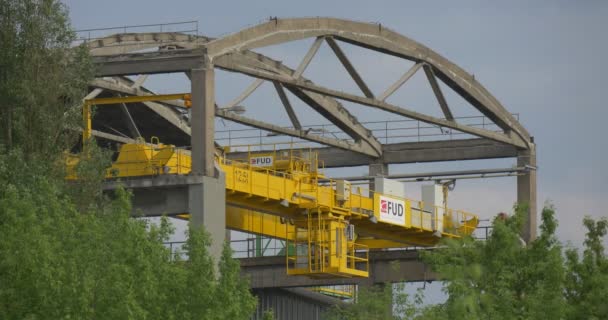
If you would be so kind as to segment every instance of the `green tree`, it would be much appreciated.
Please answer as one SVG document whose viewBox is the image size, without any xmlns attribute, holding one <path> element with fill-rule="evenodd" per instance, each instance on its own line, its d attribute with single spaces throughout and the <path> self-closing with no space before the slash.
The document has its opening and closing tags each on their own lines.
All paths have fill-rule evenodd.
<svg viewBox="0 0 608 320">
<path fill-rule="evenodd" d="M 347 319 L 351 320 L 366 319 L 392 319 L 392 289 L 390 284 L 385 286 L 375 286 L 370 288 L 364 287 L 360 287 L 357 293 L 357 299 L 356 303 L 340 305 L 333 307 L 328 313 L 326 317 L 330 320 L 336 319 L 334 320 Z"/>
<path fill-rule="evenodd" d="M 406 293 L 404 284 L 384 284 L 371 287 L 359 287 L 356 294 L 356 301 L 335 305 L 326 312 L 325 318 L 329 320 L 361 320 L 410 319 L 418 313 L 417 309 L 421 303 L 421 295 L 417 294 L 413 299 Z"/>
<path fill-rule="evenodd" d="M 247 282 L 240 278 L 238 263 L 233 260 L 229 245 L 225 246 L 217 278 L 214 271 L 215 263 L 208 254 L 209 237 L 202 229 L 191 228 L 185 252 L 189 259 L 182 261 L 163 245 L 173 230 L 165 217 L 159 226 L 149 225 L 146 221 L 131 218 L 129 194 L 119 190 L 114 200 L 105 202 L 102 206 L 89 206 L 87 211 L 81 212 L 61 186 L 62 181 L 53 180 L 25 162 L 19 161 L 20 155 L 0 155 L 0 185 L 5 186 L 0 192 L 0 294 L 0 319 L 87 319 L 91 318 L 112 319 L 248 319 L 255 308 L 256 300 L 250 293 Z"/>
<path fill-rule="evenodd" d="M 0 130 L 0 143 L 9 148 L 18 145 L 27 161 L 42 160 L 51 161 L 74 143 L 77 138 L 73 131 L 79 127 L 81 115 L 80 103 L 92 74 L 92 67 L 85 48 L 71 48 L 75 36 L 70 26 L 67 9 L 59 0 L 0 0 L 0 69 L 0 122 L 3 130 Z"/>
<path fill-rule="evenodd" d="M 426 312 L 426 316 L 449 319 L 559 319 L 564 317 L 563 280 L 565 276 L 561 245 L 555 237 L 557 222 L 554 217 L 554 210 L 552 206 L 547 206 L 542 210 L 541 236 L 526 246 L 519 234 L 526 208 L 515 207 L 515 215 L 505 220 L 499 218 L 495 219 L 491 236 L 485 241 L 476 241 L 471 238 L 444 241 L 445 248 L 427 252 L 423 256 L 433 269 L 441 275 L 448 298 L 444 304 L 430 308 Z"/>
<path fill-rule="evenodd" d="M 266 310 L 263 314 L 263 320 L 273 320 L 275 319 L 274 314 L 274 312 L 271 308 L 270 310 Z"/>
<path fill-rule="evenodd" d="M 608 297 L 608 261 L 604 247 L 602 242 L 608 231 L 608 219 L 604 217 L 597 222 L 589 217 L 585 217 L 583 223 L 587 230 L 582 257 L 579 257 L 579 251 L 573 248 L 566 250 L 566 266 L 567 270 L 565 294 L 568 308 L 568 319 L 604 319 L 608 318 L 608 304 L 606 300 Z"/>
<path fill-rule="evenodd" d="M 173 231 L 168 219 L 162 219 L 159 226 L 151 225 L 145 220 L 131 218 L 130 194 L 120 189 L 111 199 L 102 193 L 101 185 L 109 159 L 107 154 L 92 145 L 86 150 L 77 169 L 79 180 L 67 182 L 64 178 L 64 151 L 78 141 L 77 128 L 80 122 L 80 102 L 86 91 L 91 69 L 86 49 L 69 47 L 73 39 L 65 6 L 56 0 L 0 0 L 0 124 L 0 298 L 0 319 L 248 319 L 255 307 L 255 299 L 250 293 L 247 282 L 240 278 L 238 264 L 232 259 L 229 245 L 225 246 L 221 261 L 213 261 L 208 254 L 209 236 L 200 228 L 190 228 L 185 254 L 188 258 L 185 262 L 163 245 Z"/>
<path fill-rule="evenodd" d="M 419 293 L 412 301 L 407 295 L 397 296 L 403 290 L 388 291 L 389 286 L 364 290 L 359 293 L 356 304 L 334 307 L 329 314 L 331 319 L 511 319 L 605 319 L 608 315 L 605 300 L 608 296 L 608 266 L 602 241 L 608 230 L 608 218 L 597 221 L 587 218 L 583 221 L 588 230 L 583 254 L 580 260 L 577 249 L 569 249 L 565 251 L 555 235 L 557 224 L 554 207 L 548 204 L 543 210 L 539 238 L 526 245 L 519 235 L 527 207 L 515 207 L 515 215 L 509 218 L 496 218 L 493 222 L 493 232 L 486 241 L 477 241 L 470 237 L 442 241 L 440 248 L 422 253 L 424 261 L 439 274 L 448 299 L 442 304 L 423 306 Z"/>
<path fill-rule="evenodd" d="M 520 232 L 527 207 L 515 207 L 515 216 L 505 219 L 501 217 L 493 220 L 493 232 L 486 241 L 477 241 L 470 237 L 444 240 L 439 249 L 422 252 L 424 261 L 439 274 L 448 298 L 445 303 L 423 306 L 419 293 L 412 302 L 407 295 L 396 295 L 400 290 L 391 291 L 389 286 L 361 290 L 358 295 L 357 303 L 333 307 L 328 314 L 329 319 L 485 319 L 608 319 L 608 260 L 603 242 L 608 230 L 608 217 L 596 221 L 588 217 L 582 221 L 587 230 L 582 256 L 575 247 L 565 250 L 556 237 L 557 222 L 553 205 L 547 205 L 543 210 L 539 237 L 526 245 L 520 237 Z"/>
</svg>

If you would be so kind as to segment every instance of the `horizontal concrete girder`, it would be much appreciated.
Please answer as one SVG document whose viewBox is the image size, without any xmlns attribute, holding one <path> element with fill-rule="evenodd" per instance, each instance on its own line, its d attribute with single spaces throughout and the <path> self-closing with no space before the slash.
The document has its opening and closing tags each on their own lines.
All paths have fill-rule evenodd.
<svg viewBox="0 0 608 320">
<path fill-rule="evenodd" d="M 454 140 L 419 142 L 408 142 L 383 145 L 383 157 L 377 161 L 387 164 L 451 161 L 485 159 L 517 157 L 517 148 L 513 146 L 496 142 L 486 139 L 464 139 L 462 140 Z M 315 148 L 312 150 L 318 153 L 319 160 L 323 162 L 325 168 L 356 166 L 368 165 L 373 161 L 373 158 L 360 154 L 332 147 Z M 226 154 L 227 158 L 240 159 L 247 156 L 247 153 L 237 152 L 231 152 Z"/>
<path fill-rule="evenodd" d="M 96 67 L 95 75 L 98 77 L 164 73 L 185 72 L 203 67 L 203 53 L 201 49 L 193 49 L 189 50 L 174 50 L 157 52 L 135 53 L 124 54 L 109 56 L 93 56 L 93 62 Z"/>
<path fill-rule="evenodd" d="M 171 46 L 177 48 L 192 48 L 197 47 L 211 39 L 203 36 L 172 32 L 147 32 L 145 33 L 120 33 L 112 35 L 86 42 L 86 45 L 93 56 L 113 55 L 145 50 L 152 48 L 167 46 Z"/>
<path fill-rule="evenodd" d="M 258 288 L 295 287 L 352 284 L 356 284 L 368 286 L 376 284 L 403 282 L 431 281 L 437 279 L 437 275 L 429 269 L 429 267 L 420 260 L 418 251 L 410 250 L 396 250 L 392 251 L 370 251 L 369 258 L 370 278 L 325 278 L 317 279 L 304 276 L 291 276 L 286 274 L 285 256 L 269 257 L 243 258 L 239 259 L 241 266 L 241 274 L 250 279 L 250 285 L 253 289 Z"/>
</svg>

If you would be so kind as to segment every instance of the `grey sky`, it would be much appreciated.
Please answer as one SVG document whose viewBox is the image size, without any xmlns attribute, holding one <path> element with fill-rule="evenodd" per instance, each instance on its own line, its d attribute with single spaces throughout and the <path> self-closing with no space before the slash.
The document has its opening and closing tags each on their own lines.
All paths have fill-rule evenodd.
<svg viewBox="0 0 608 320">
<path fill-rule="evenodd" d="M 510 1 L 501 3 L 484 1 L 223 1 L 119 1 L 65 0 L 71 10 L 72 23 L 76 29 L 198 20 L 200 33 L 210 36 L 219 36 L 259 22 L 269 17 L 326 16 L 380 23 L 426 45 L 470 72 L 512 112 L 520 115 L 521 121 L 535 138 L 538 146 L 539 182 L 539 203 L 549 199 L 556 205 L 560 222 L 559 234 L 561 239 L 579 245 L 583 238 L 581 222 L 586 213 L 597 217 L 607 215 L 603 201 L 608 194 L 607 146 L 605 121 L 608 117 L 608 109 L 605 102 L 608 86 L 604 76 L 608 71 L 605 59 L 608 55 L 608 1 Z M 509 210 L 515 200 L 515 178 L 460 182 L 450 202 L 455 206 L 489 217 L 498 212 Z M 403 73 L 406 67 L 391 58 L 377 57 L 345 45 L 355 65 L 370 83 L 373 90 L 380 92 Z M 315 60 L 307 74 L 320 84 L 341 82 L 337 88 L 356 92 L 356 88 L 326 48 Z M 488 167 L 511 166 L 513 161 L 498 160 L 489 162 L 403 165 L 391 167 L 393 173 L 416 172 L 481 166 Z M 278 100 L 270 100 L 263 91 L 247 100 L 248 115 L 260 118 L 276 114 L 276 121 L 286 124 L 287 118 L 279 112 Z M 417 94 L 423 90 L 420 83 L 412 83 L 403 88 L 393 102 L 429 112 L 440 112 L 435 103 Z M 309 42 L 265 49 L 261 52 L 277 58 L 293 66 L 304 53 Z M 248 84 L 248 80 L 232 80 L 233 75 L 218 75 L 218 103 L 224 103 Z M 177 78 L 151 79 L 149 85 L 167 93 L 186 86 L 185 79 Z M 366 108 L 350 107 L 360 120 L 386 118 L 386 114 Z M 299 109 L 305 124 L 318 120 Z M 365 169 L 353 168 L 339 174 L 361 174 Z M 459 115 L 476 114 L 463 107 Z M 412 195 L 416 197 L 417 187 L 411 186 Z"/>
</svg>

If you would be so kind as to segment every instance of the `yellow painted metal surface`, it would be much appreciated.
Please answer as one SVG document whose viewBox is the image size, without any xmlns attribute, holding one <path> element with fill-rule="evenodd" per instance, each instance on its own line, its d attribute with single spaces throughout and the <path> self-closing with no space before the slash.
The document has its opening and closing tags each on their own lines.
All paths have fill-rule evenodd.
<svg viewBox="0 0 608 320">
<path fill-rule="evenodd" d="M 191 99 L 189 93 L 178 93 L 176 94 L 154 95 L 134 96 L 114 97 L 102 98 L 98 98 L 85 100 L 85 104 L 92 105 L 104 105 L 126 103 L 131 103 L 153 101 L 181 100 L 187 101 Z"/>
<path fill-rule="evenodd" d="M 228 228 L 285 240 L 296 249 L 289 251 L 286 258 L 288 274 L 315 276 L 368 277 L 367 258 L 368 248 L 379 248 L 415 246 L 434 246 L 444 237 L 458 237 L 471 234 L 476 228 L 478 221 L 476 216 L 466 212 L 445 208 L 435 208 L 430 212 L 419 209 L 425 207 L 422 202 L 362 190 L 343 183 L 326 179 L 319 170 L 316 155 L 303 149 L 282 154 L 274 153 L 252 157 L 239 161 L 217 157 L 217 162 L 225 174 L 227 210 L 226 221 Z M 121 145 L 117 159 L 107 171 L 107 178 L 150 176 L 165 174 L 189 174 L 191 166 L 191 158 L 188 151 L 160 143 L 148 144 L 141 142 Z M 72 156 L 67 161 L 69 174 L 78 161 Z"/>
<path fill-rule="evenodd" d="M 372 197 L 360 193 L 355 189 L 351 189 L 349 201 L 337 201 L 334 188 L 335 182 L 330 181 L 327 185 L 320 185 L 315 178 L 306 177 L 302 174 L 295 174 L 267 169 L 255 168 L 224 159 L 220 159 L 220 164 L 225 173 L 226 179 L 227 201 L 249 206 L 254 209 L 297 218 L 301 210 L 310 209 L 345 217 L 349 223 L 356 225 L 358 230 L 370 235 L 379 234 L 381 238 L 407 244 L 430 245 L 437 243 L 441 237 L 457 237 L 463 234 L 471 234 L 477 226 L 476 216 L 462 211 L 445 209 L 445 214 L 438 218 L 438 207 L 432 212 L 425 212 L 417 208 L 423 207 L 421 202 L 373 193 Z M 389 200 L 396 202 L 402 210 L 398 212 L 383 211 L 383 206 L 390 206 Z M 439 219 L 443 220 L 444 230 L 433 230 Z M 389 220 L 386 216 L 401 214 L 400 219 Z M 254 199 L 262 199 L 262 203 L 255 203 Z"/>
<path fill-rule="evenodd" d="M 413 247 L 410 245 L 394 241 L 369 237 L 358 237 L 355 243 L 363 245 L 371 249 L 376 249 L 397 248 L 402 248 Z"/>
<path fill-rule="evenodd" d="M 172 145 L 165 145 L 161 143 L 149 144 L 138 138 L 139 143 L 125 144 L 120 146 L 117 159 L 113 162 L 111 167 L 107 169 L 106 176 L 108 179 L 115 178 L 145 176 L 153 176 L 161 174 L 188 174 L 191 170 L 191 159 L 189 150 L 179 149 Z M 68 174 L 67 179 L 76 179 L 75 168 L 79 161 L 79 157 L 75 155 L 68 155 L 66 159 L 67 171 Z"/>
<path fill-rule="evenodd" d="M 184 100 L 184 106 L 189 108 L 191 105 L 191 93 L 179 93 L 177 94 L 156 95 L 136 96 L 115 97 L 87 99 L 83 101 L 82 115 L 83 117 L 83 130 L 82 139 L 84 144 L 92 137 L 92 116 L 91 107 L 94 106 L 127 103 L 131 103 L 153 101 Z"/>
<path fill-rule="evenodd" d="M 226 205 L 226 228 L 232 230 L 241 231 L 270 238 L 285 240 L 288 238 L 288 234 L 295 232 L 296 228 L 295 224 L 288 219 L 274 215 L 266 214 L 262 212 Z M 189 220 L 190 215 L 186 213 L 178 215 L 179 219 Z"/>
<path fill-rule="evenodd" d="M 161 144 L 149 145 L 142 143 L 135 143 L 133 144 L 124 144 L 120 147 L 117 159 L 107 173 L 108 178 L 128 177 L 139 176 L 150 176 L 162 174 L 186 174 L 190 172 L 191 168 L 191 159 L 188 150 L 178 149 L 171 145 L 165 145 Z"/>
<path fill-rule="evenodd" d="M 329 276 L 346 277 L 367 277 L 369 273 L 368 252 L 367 247 L 357 244 L 348 235 L 348 225 L 342 217 L 336 217 L 329 214 L 319 214 L 319 212 L 309 213 L 306 221 L 307 227 L 304 235 L 300 234 L 300 229 L 296 230 L 294 234 L 288 234 L 287 244 L 296 249 L 286 253 L 287 275 L 305 275 L 313 277 L 325 277 Z"/>
<path fill-rule="evenodd" d="M 227 228 L 231 229 L 278 239 L 287 239 L 289 233 L 295 232 L 296 226 L 287 219 L 277 216 L 254 211 L 249 209 L 245 209 L 232 206 L 226 206 L 226 224 Z"/>
<path fill-rule="evenodd" d="M 356 294 L 356 285 L 337 285 L 333 286 L 326 286 L 312 287 L 311 290 L 317 292 L 324 294 L 328 296 L 334 297 L 342 299 L 354 299 Z"/>
</svg>

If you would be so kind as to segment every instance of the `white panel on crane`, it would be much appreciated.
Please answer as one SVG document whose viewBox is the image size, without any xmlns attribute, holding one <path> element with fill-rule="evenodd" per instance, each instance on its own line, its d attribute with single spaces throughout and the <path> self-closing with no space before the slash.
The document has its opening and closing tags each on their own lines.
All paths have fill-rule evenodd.
<svg viewBox="0 0 608 320">
<path fill-rule="evenodd" d="M 443 229 L 443 218 L 445 210 L 445 207 L 443 191 L 443 186 L 439 184 L 434 184 L 432 185 L 423 185 L 421 186 L 423 206 L 422 210 L 424 211 L 423 216 L 424 217 L 422 222 L 425 226 L 430 223 L 433 231 L 437 231 L 439 236 Z M 427 216 L 430 221 L 424 221 Z"/>
<path fill-rule="evenodd" d="M 350 198 L 351 188 L 351 183 L 345 180 L 336 180 L 336 200 L 341 201 L 348 201 Z"/>
<path fill-rule="evenodd" d="M 393 180 L 381 177 L 375 177 L 374 180 L 375 191 L 379 193 L 384 195 L 388 195 L 403 198 L 405 198 L 405 188 L 404 183 L 396 180 Z"/>
</svg>

